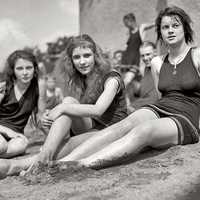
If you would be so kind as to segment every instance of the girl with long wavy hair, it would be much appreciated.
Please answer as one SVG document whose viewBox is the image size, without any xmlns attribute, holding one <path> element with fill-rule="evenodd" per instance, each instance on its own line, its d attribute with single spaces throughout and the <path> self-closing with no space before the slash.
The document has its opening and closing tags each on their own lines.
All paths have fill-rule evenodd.
<svg viewBox="0 0 200 200">
<path fill-rule="evenodd" d="M 49 112 L 45 114 L 41 122 L 44 128 L 49 128 L 49 132 L 38 158 L 39 161 L 48 161 L 53 159 L 58 152 L 62 155 L 62 148 L 66 141 L 62 141 L 72 136 L 77 135 L 93 130 L 99 130 L 118 122 L 127 116 L 127 108 L 125 98 L 125 94 L 124 85 L 120 75 L 117 71 L 110 70 L 109 62 L 103 57 L 103 53 L 90 36 L 85 34 L 70 38 L 63 58 L 65 76 L 66 80 L 66 84 L 68 88 L 68 92 L 62 103 L 58 105 Z M 90 133 L 91 136 L 94 133 Z"/>
</svg>

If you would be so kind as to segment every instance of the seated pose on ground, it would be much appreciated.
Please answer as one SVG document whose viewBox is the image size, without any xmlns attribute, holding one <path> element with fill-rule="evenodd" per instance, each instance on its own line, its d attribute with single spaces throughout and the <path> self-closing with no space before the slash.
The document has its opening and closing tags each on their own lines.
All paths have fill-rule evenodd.
<svg viewBox="0 0 200 200">
<path fill-rule="evenodd" d="M 152 65 L 159 69 L 158 65 L 162 64 L 159 75 L 158 87 L 163 96 L 153 104 L 147 105 L 137 110 L 121 121 L 109 127 L 95 133 L 89 138 L 85 140 L 81 138 L 83 142 L 80 144 L 79 136 L 72 138 L 63 149 L 66 152 L 57 153 L 55 159 L 62 161 L 76 161 L 81 165 L 93 168 L 100 168 L 118 163 L 122 163 L 124 159 L 131 157 L 137 154 L 146 147 L 161 148 L 166 148 L 175 145 L 193 144 L 199 141 L 200 93 L 200 76 L 199 72 L 200 60 L 200 48 L 190 48 L 189 43 L 193 41 L 192 30 L 190 25 L 191 21 L 189 16 L 181 8 L 175 7 L 168 7 L 158 15 L 156 22 L 158 38 L 168 47 L 168 54 L 162 58 L 155 57 L 152 61 Z M 25 169 L 35 162 L 34 156 L 29 158 L 17 161 L 4 159 L 0 161 L 2 174 L 11 174 L 20 169 Z M 81 134 L 86 138 L 88 134 Z"/>
<path fill-rule="evenodd" d="M 114 71 L 110 71 L 108 64 L 103 58 L 98 48 L 93 40 L 87 35 L 81 35 L 76 37 L 72 37 L 69 41 L 64 58 L 64 61 L 66 65 L 66 79 L 68 82 L 69 87 L 68 92 L 70 96 L 64 98 L 63 102 L 51 110 L 50 110 L 48 114 L 43 116 L 42 123 L 44 128 L 50 127 L 48 135 L 40 153 L 39 152 L 38 160 L 43 161 L 48 161 L 53 159 L 53 157 L 58 150 L 62 149 L 62 144 L 64 139 L 68 138 L 71 134 L 75 135 L 83 133 L 92 129 L 101 129 L 111 125 L 112 124 L 118 122 L 127 116 L 127 106 L 126 106 L 124 85 L 119 73 Z"/>
<path fill-rule="evenodd" d="M 4 74 L 5 76 L 5 85 L 4 90 L 1 91 L 0 114 L 0 157 L 7 158 L 15 156 L 24 153 L 27 147 L 28 143 L 28 139 L 23 134 L 24 130 L 29 118 L 33 113 L 32 118 L 36 123 L 36 114 L 38 111 L 38 105 L 40 110 L 39 88 L 38 85 L 38 67 L 35 56 L 28 52 L 23 50 L 17 50 L 12 53 L 8 58 L 7 63 Z"/>
</svg>

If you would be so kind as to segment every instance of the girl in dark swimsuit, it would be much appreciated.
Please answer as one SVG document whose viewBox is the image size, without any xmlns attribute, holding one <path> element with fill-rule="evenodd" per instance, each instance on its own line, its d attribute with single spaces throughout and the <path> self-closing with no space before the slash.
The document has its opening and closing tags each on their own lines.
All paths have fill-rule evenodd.
<svg viewBox="0 0 200 200">
<path fill-rule="evenodd" d="M 24 128 L 26 125 L 30 116 L 33 112 L 33 119 L 35 119 L 38 108 L 38 102 L 40 107 L 39 97 L 38 76 L 38 67 L 35 56 L 28 52 L 23 50 L 17 50 L 10 55 L 7 60 L 7 64 L 5 70 L 5 84 L 6 82 L 5 90 L 1 91 L 0 114 L 0 157 L 7 158 L 15 156 L 24 153 L 27 147 L 28 143 L 28 139 L 24 135 Z"/>
<path fill-rule="evenodd" d="M 96 168 L 100 168 L 118 163 L 122 163 L 127 157 L 131 157 L 138 153 L 146 147 L 161 148 L 166 148 L 175 145 L 196 143 L 199 139 L 200 93 L 200 76 L 199 72 L 200 60 L 200 48 L 190 48 L 189 43 L 193 42 L 193 32 L 190 25 L 190 17 L 181 8 L 175 7 L 168 7 L 158 15 L 156 22 L 158 38 L 168 47 L 168 55 L 163 59 L 156 57 L 152 60 L 152 67 L 155 69 L 160 69 L 160 78 L 157 82 L 156 75 L 154 77 L 162 96 L 155 104 L 147 105 L 136 111 L 121 121 L 102 130 L 97 132 L 91 137 L 80 144 L 76 145 L 80 139 L 78 136 L 71 139 L 68 144 L 65 150 L 65 154 L 60 161 L 75 161 L 79 164 L 87 167 Z M 12 174 L 16 166 L 27 168 L 33 162 L 33 158 L 16 162 L 2 161 L 2 172 L 4 169 L 4 174 Z M 87 134 L 83 134 L 85 138 Z M 54 159 L 61 159 L 59 157 Z"/>
</svg>

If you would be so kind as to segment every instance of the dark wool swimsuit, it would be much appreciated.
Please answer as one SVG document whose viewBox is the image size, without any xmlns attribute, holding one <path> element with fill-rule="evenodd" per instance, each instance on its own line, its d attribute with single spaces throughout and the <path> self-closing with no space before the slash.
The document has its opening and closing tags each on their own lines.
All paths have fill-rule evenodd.
<svg viewBox="0 0 200 200">
<path fill-rule="evenodd" d="M 195 143 L 199 141 L 199 135 L 200 131 L 199 128 L 200 106 L 200 77 L 194 64 L 192 58 L 192 47 L 188 52 L 183 61 L 177 64 L 176 73 L 173 74 L 174 70 L 174 65 L 170 64 L 168 60 L 168 54 L 165 58 L 161 68 L 160 73 L 158 87 L 159 90 L 162 94 L 162 98 L 155 103 L 145 106 L 145 108 L 148 108 L 155 112 L 159 117 L 169 117 L 174 120 L 178 128 L 179 140 L 179 144 L 190 144 Z"/>
<path fill-rule="evenodd" d="M 19 133 L 23 133 L 24 131 L 24 127 L 25 127 L 32 112 L 34 108 L 37 103 L 38 94 L 36 94 L 36 91 L 35 86 L 33 81 L 28 88 L 22 96 L 19 101 L 16 98 L 13 86 L 10 91 L 6 93 L 6 94 L 0 105 L 0 125 L 2 125 L 11 129 Z"/>
<path fill-rule="evenodd" d="M 116 78 L 117 81 L 118 79 L 119 87 L 118 92 L 115 96 L 111 104 L 105 112 L 99 117 L 93 117 L 93 128 L 96 129 L 100 130 L 122 120 L 123 119 L 128 116 L 127 107 L 125 96 L 125 88 L 124 83 L 119 72 L 115 71 L 111 71 L 103 77 L 102 78 L 102 85 L 101 85 L 98 87 L 96 92 L 97 92 L 96 98 L 91 102 L 89 103 L 96 103 L 97 100 L 104 90 L 104 86 L 107 80 L 111 78 Z M 84 103 L 86 102 L 81 102 Z"/>
<path fill-rule="evenodd" d="M 122 59 L 122 64 L 127 65 L 135 65 L 139 66 L 140 61 L 140 57 L 139 48 L 142 43 L 142 39 L 141 41 L 139 30 L 134 33 L 130 33 L 129 39 L 128 39 L 127 43 L 127 47 L 123 54 Z"/>
</svg>

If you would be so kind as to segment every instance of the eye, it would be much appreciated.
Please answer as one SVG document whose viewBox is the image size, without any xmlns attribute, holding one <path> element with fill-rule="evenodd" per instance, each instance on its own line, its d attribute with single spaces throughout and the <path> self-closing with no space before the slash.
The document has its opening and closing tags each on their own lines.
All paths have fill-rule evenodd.
<svg viewBox="0 0 200 200">
<path fill-rule="evenodd" d="M 31 66 L 27 66 L 26 69 L 28 70 L 32 70 L 34 67 L 30 65 Z"/>
<path fill-rule="evenodd" d="M 165 30 L 169 28 L 169 25 L 164 25 L 160 27 L 162 28 L 160 29 Z"/>
<path fill-rule="evenodd" d="M 92 55 L 89 53 L 87 53 L 83 55 L 84 58 L 88 58 Z"/>
<path fill-rule="evenodd" d="M 73 55 L 72 59 L 73 58 L 75 60 L 80 59 L 80 55 Z"/>
<path fill-rule="evenodd" d="M 174 25 L 173 23 L 173 28 L 177 28 L 181 25 L 177 23 L 176 23 Z"/>
<path fill-rule="evenodd" d="M 16 66 L 15 69 L 18 70 L 23 70 L 23 67 L 21 66 Z"/>
</svg>

